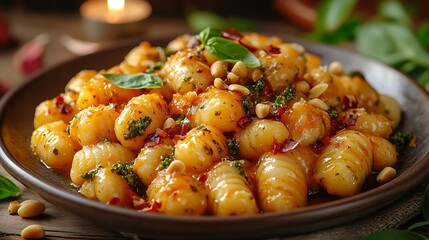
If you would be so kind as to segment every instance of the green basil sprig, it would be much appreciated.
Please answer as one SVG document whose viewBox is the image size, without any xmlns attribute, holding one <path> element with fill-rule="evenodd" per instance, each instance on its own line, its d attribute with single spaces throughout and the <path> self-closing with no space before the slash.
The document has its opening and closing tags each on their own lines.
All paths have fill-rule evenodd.
<svg viewBox="0 0 429 240">
<path fill-rule="evenodd" d="M 163 86 L 163 79 L 158 76 L 152 74 L 142 73 L 137 73 L 135 74 L 102 74 L 102 75 L 116 85 L 122 88 L 134 89 L 151 88 L 159 88 Z"/>
<path fill-rule="evenodd" d="M 255 68 L 260 66 L 259 59 L 245 47 L 235 42 L 221 37 L 221 32 L 207 28 L 199 33 L 197 37 L 201 43 L 201 46 L 205 48 L 207 52 L 222 60 L 227 62 L 234 63 L 241 61 L 249 68 Z"/>
<path fill-rule="evenodd" d="M 7 178 L 1 175 L 0 176 L 0 199 L 3 199 L 17 195 L 20 191 L 20 188 Z"/>
</svg>

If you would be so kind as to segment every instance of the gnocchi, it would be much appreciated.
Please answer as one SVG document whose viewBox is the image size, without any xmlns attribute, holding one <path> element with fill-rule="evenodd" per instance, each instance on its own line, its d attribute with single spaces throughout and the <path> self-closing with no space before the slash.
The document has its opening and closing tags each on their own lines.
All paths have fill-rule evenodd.
<svg viewBox="0 0 429 240">
<path fill-rule="evenodd" d="M 130 208 L 145 212 L 154 212 L 175 215 L 205 215 L 228 216 L 288 211 L 314 204 L 313 198 L 326 194 L 338 197 L 346 197 L 358 194 L 369 181 L 382 171 L 378 185 L 396 176 L 395 168 L 399 163 L 397 147 L 388 140 L 401 121 L 401 105 L 392 97 L 377 92 L 361 74 L 349 73 L 337 60 L 325 67 L 320 56 L 309 52 L 300 44 L 283 42 L 280 38 L 253 33 L 224 32 L 215 38 L 216 32 L 204 32 L 200 34 L 179 36 L 164 47 L 154 46 L 146 41 L 132 48 L 118 64 L 102 70 L 82 70 L 69 80 L 64 90 L 57 97 L 43 101 L 36 108 L 34 114 L 34 129 L 30 144 L 35 156 L 49 167 L 63 171 L 82 195 L 102 203 Z M 230 55 L 217 49 L 223 44 L 241 50 Z M 239 56 L 242 50 L 246 56 Z"/>
</svg>

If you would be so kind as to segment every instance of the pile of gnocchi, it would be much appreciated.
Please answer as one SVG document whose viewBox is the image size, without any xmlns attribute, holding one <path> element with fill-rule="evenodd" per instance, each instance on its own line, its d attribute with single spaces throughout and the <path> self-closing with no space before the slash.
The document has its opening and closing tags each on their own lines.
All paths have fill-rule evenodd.
<svg viewBox="0 0 429 240">
<path fill-rule="evenodd" d="M 143 211 L 177 215 L 219 215 L 223 216 L 288 211 L 309 205 L 309 198 L 321 194 L 338 197 L 348 197 L 359 193 L 370 176 L 378 175 L 377 179 L 381 184 L 395 178 L 398 155 L 397 147 L 388 140 L 401 119 L 401 108 L 394 98 L 378 93 L 359 72 L 347 72 L 339 62 L 322 65 L 321 57 L 307 51 L 300 44 L 284 42 L 279 37 L 233 31 L 213 31 L 209 29 L 197 35 L 180 35 L 164 47 L 153 46 L 148 42 L 143 42 L 129 51 L 121 62 L 111 68 L 100 70 L 84 69 L 68 81 L 63 92 L 54 98 L 42 102 L 35 108 L 34 129 L 31 138 L 31 149 L 38 158 L 51 169 L 69 177 L 73 186 L 84 196 L 104 203 Z"/>
</svg>

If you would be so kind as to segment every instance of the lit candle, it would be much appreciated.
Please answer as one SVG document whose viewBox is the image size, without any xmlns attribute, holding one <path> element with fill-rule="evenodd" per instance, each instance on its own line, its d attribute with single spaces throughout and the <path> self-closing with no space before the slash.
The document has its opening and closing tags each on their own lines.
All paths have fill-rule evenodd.
<svg viewBox="0 0 429 240">
<path fill-rule="evenodd" d="M 91 40 L 109 40 L 137 34 L 142 30 L 141 25 L 142 21 L 148 17 L 152 10 L 151 6 L 148 2 L 139 0 L 90 0 L 83 3 L 80 9 L 80 12 L 83 17 L 87 37 Z"/>
</svg>

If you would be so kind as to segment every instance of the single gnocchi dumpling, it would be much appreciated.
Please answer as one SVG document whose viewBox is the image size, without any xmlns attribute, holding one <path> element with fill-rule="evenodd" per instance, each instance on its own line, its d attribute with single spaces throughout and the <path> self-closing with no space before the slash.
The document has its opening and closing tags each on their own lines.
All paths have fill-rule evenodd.
<svg viewBox="0 0 429 240">
<path fill-rule="evenodd" d="M 335 135 L 327 146 L 323 149 L 318 161 L 316 163 L 314 177 L 327 192 L 333 195 L 344 197 L 350 196 L 359 193 L 362 186 L 366 178 L 372 172 L 373 158 L 373 154 L 370 140 L 362 133 L 354 130 L 343 130 Z"/>
<path fill-rule="evenodd" d="M 168 169 L 161 171 L 149 186 L 147 190 L 148 201 L 153 205 L 156 205 L 159 212 L 171 215 L 201 215 L 205 213 L 207 206 L 207 193 L 205 188 L 200 181 L 197 180 L 190 176 L 183 173 L 169 172 Z"/>
<path fill-rule="evenodd" d="M 183 161 L 189 171 L 202 172 L 206 170 L 227 155 L 228 151 L 228 148 L 226 144 L 226 137 L 217 129 L 209 125 L 204 124 L 197 127 L 188 132 L 183 140 L 179 140 L 176 144 L 174 152 L 175 159 Z"/>
<path fill-rule="evenodd" d="M 72 160 L 75 154 L 81 147 L 73 141 L 69 136 L 66 130 L 68 126 L 66 123 L 61 120 L 53 122 L 48 123 L 41 126 L 34 130 L 31 137 L 31 148 L 34 153 L 43 161 L 49 166 L 54 169 L 64 170 L 68 170 L 71 166 Z"/>
<path fill-rule="evenodd" d="M 207 175 L 207 179 L 205 182 L 209 190 L 209 202 L 208 209 L 212 214 L 220 216 L 237 215 L 254 214 L 259 212 L 254 195 L 251 191 L 248 180 L 246 178 L 242 161 L 236 160 L 234 161 L 221 161 L 208 171 Z"/>
</svg>

